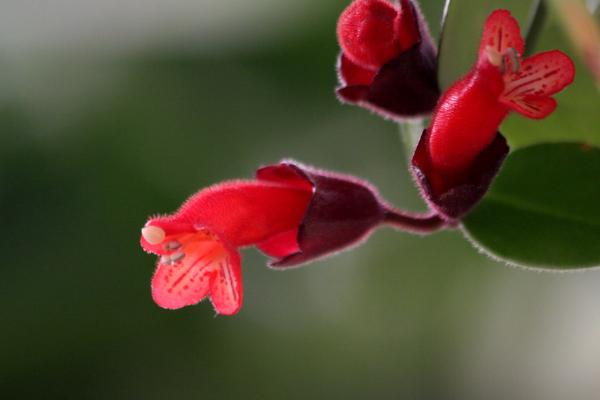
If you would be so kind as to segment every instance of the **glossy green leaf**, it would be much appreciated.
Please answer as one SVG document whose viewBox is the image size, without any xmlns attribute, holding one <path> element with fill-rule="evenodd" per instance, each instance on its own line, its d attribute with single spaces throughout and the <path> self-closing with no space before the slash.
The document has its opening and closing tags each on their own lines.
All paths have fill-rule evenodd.
<svg viewBox="0 0 600 400">
<path fill-rule="evenodd" d="M 475 245 L 493 257 L 519 265 L 543 268 L 566 269 L 600 266 L 600 149 L 586 145 L 561 143 L 563 144 L 543 144 L 520 149 L 510 155 L 491 189 L 479 205 L 465 218 L 463 226 L 465 232 Z"/>
<path fill-rule="evenodd" d="M 446 2 L 439 48 L 439 66 L 438 75 L 441 87 L 445 89 L 469 70 L 475 61 L 485 19 L 493 10 L 501 8 L 510 10 L 514 17 L 519 21 L 523 32 L 528 32 L 534 16 L 540 2 L 539 0 L 447 0 Z"/>
</svg>

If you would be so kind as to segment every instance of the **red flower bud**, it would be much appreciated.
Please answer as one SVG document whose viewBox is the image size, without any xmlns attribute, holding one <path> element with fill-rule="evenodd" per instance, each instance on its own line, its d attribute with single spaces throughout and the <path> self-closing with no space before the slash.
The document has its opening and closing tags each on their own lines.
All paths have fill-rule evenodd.
<svg viewBox="0 0 600 400">
<path fill-rule="evenodd" d="M 557 104 L 551 96 L 560 91 L 572 82 L 574 77 L 574 66 L 569 57 L 557 50 L 540 53 L 521 61 L 524 46 L 517 21 L 505 10 L 496 10 L 486 20 L 477 63 L 468 74 L 453 85 L 443 94 L 435 110 L 430 127 L 422 137 L 412 161 L 412 170 L 429 204 L 449 220 L 457 219 L 473 207 L 481 198 L 491 183 L 508 151 L 505 140 L 498 131 L 499 126 L 511 110 L 531 118 L 544 118 L 554 110 Z"/>
<path fill-rule="evenodd" d="M 342 49 L 337 66 L 340 85 L 336 92 L 342 102 L 355 103 L 390 118 L 399 119 L 427 114 L 431 112 L 435 105 L 439 95 L 436 73 L 436 52 L 420 10 L 411 0 L 402 0 L 396 6 L 384 0 L 355 0 L 341 15 L 338 22 L 337 31 L 338 40 Z"/>
<path fill-rule="evenodd" d="M 208 295 L 219 314 L 234 314 L 240 309 L 242 302 L 241 264 L 238 248 L 253 245 L 275 259 L 271 264 L 276 267 L 287 267 L 302 264 L 353 246 L 365 238 L 377 226 L 384 223 L 412 232 L 422 233 L 434 231 L 445 223 L 436 215 L 410 215 L 394 209 L 381 200 L 372 185 L 353 177 L 322 171 L 291 162 L 283 162 L 259 169 L 254 181 L 230 181 L 204 189 L 192 196 L 175 214 L 150 218 L 142 230 L 141 245 L 147 251 L 160 256 L 152 282 L 152 294 L 156 303 L 163 308 L 174 309 L 197 303 Z"/>
</svg>

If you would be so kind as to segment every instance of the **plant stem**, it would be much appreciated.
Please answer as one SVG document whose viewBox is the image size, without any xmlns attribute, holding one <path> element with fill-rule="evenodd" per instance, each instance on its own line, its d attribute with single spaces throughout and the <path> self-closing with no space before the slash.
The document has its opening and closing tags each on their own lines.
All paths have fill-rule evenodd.
<svg viewBox="0 0 600 400">
<path fill-rule="evenodd" d="M 453 227 L 453 225 L 443 219 L 437 214 L 433 212 L 425 213 L 411 213 L 395 209 L 389 208 L 385 211 L 384 223 L 404 231 L 419 234 L 429 234 L 445 228 Z"/>
</svg>

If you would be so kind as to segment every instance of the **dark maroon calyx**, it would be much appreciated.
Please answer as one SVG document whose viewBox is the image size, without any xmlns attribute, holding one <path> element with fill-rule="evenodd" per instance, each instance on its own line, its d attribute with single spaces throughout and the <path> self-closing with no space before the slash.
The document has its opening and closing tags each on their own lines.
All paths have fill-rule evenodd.
<svg viewBox="0 0 600 400">
<path fill-rule="evenodd" d="M 431 208 L 437 212 L 448 221 L 457 221 L 467 213 L 480 201 L 491 185 L 509 151 L 508 144 L 499 131 L 493 141 L 466 167 L 458 171 L 449 171 L 437 167 L 432 163 L 428 148 L 429 138 L 429 133 L 426 129 L 422 135 L 412 160 L 411 171 L 421 192 L 422 196 Z"/>
</svg>

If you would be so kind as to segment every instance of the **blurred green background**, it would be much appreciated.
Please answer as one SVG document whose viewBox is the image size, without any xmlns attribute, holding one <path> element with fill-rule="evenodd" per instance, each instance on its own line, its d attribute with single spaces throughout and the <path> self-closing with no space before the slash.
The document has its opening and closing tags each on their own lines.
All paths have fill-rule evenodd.
<svg viewBox="0 0 600 400">
<path fill-rule="evenodd" d="M 335 97 L 336 18 L 348 1 L 203 0 L 139 1 L 130 0 L 29 2 L 13 0 L 0 4 L 0 208 L 2 224 L 0 278 L 0 397 L 10 399 L 163 399 L 178 398 L 235 399 L 378 398 L 425 399 L 599 399 L 600 383 L 600 273 L 546 274 L 507 267 L 478 254 L 459 232 L 445 232 L 422 238 L 382 229 L 360 248 L 300 269 L 278 272 L 265 268 L 265 258 L 254 250 L 243 251 L 245 304 L 238 316 L 216 317 L 208 301 L 176 312 L 159 309 L 151 300 L 149 284 L 156 260 L 139 248 L 139 229 L 150 214 L 174 211 L 188 195 L 209 184 L 226 179 L 251 176 L 257 166 L 290 157 L 325 168 L 349 172 L 373 181 L 387 199 L 407 209 L 424 209 L 406 170 L 406 160 L 397 126 L 359 108 L 339 105 Z M 438 34 L 442 1 L 421 1 L 434 34 Z"/>
</svg>

